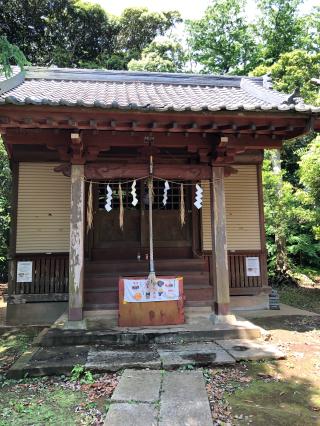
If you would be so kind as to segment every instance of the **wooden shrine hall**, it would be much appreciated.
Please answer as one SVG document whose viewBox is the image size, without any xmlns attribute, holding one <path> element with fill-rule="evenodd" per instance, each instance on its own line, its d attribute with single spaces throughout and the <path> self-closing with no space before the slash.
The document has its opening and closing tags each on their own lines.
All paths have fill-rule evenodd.
<svg viewBox="0 0 320 426">
<path fill-rule="evenodd" d="M 118 309 L 119 277 L 148 275 L 149 261 L 148 180 L 150 154 L 153 159 L 153 244 L 156 274 L 160 276 L 183 276 L 185 306 L 210 306 L 217 316 L 228 315 L 232 309 L 267 308 L 269 291 L 267 273 L 261 169 L 264 149 L 280 149 L 283 141 L 320 129 L 319 108 L 304 104 L 303 99 L 274 91 L 268 78 L 70 69 L 27 67 L 25 71 L 15 70 L 10 78 L 0 80 L 0 131 L 9 155 L 13 179 L 7 322 L 14 324 L 52 322 L 68 309 L 70 322 L 82 320 L 85 311 Z M 199 204 L 195 205 L 198 188 L 202 189 Z"/>
</svg>

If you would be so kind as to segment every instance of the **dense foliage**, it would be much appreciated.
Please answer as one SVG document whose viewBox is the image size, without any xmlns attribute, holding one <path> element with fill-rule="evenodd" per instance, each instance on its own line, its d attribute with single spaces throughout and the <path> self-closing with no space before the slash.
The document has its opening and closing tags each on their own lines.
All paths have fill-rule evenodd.
<svg viewBox="0 0 320 426">
<path fill-rule="evenodd" d="M 187 60 L 187 56 L 182 46 L 178 41 L 173 41 L 171 38 L 159 41 L 154 41 L 142 51 L 141 58 L 137 60 L 132 58 L 128 65 L 128 69 L 134 71 L 141 71 L 166 72 L 181 72 L 185 70 L 185 65 Z"/>
<path fill-rule="evenodd" d="M 27 60 L 34 65 L 140 70 L 163 72 L 179 72 L 197 70 L 202 73 L 215 73 L 263 75 L 268 73 L 272 78 L 274 88 L 287 93 L 294 92 L 308 103 L 320 105 L 319 87 L 311 81 L 320 78 L 320 7 L 315 7 L 308 15 L 301 15 L 298 7 L 308 0 L 256 0 L 256 5 L 260 13 L 254 21 L 249 21 L 246 12 L 246 0 L 212 0 L 201 19 L 186 21 L 181 41 L 173 35 L 174 27 L 182 21 L 177 11 L 151 12 L 145 8 L 126 8 L 119 17 L 111 16 L 98 5 L 85 3 L 78 0 L 0 0 L 0 72 L 8 75 L 10 63 L 15 63 L 23 67 Z M 264 167 L 265 209 L 268 252 L 271 272 L 286 277 L 288 272 L 298 266 L 320 268 L 320 140 L 311 132 L 304 136 L 285 143 L 281 152 L 281 162 L 276 152 L 267 152 Z M 1 144 L 0 151 L 0 270 L 5 261 L 8 240 L 10 171 L 5 151 Z"/>
<path fill-rule="evenodd" d="M 319 141 L 315 141 L 300 151 L 300 161 L 301 167 L 295 172 L 300 178 L 300 185 L 294 185 L 284 178 L 284 170 L 279 173 L 275 173 L 271 157 L 271 152 L 266 152 L 266 158 L 264 162 L 263 178 L 264 188 L 267 246 L 269 255 L 270 271 L 275 273 L 282 269 L 284 273 L 295 266 L 307 266 L 320 267 L 320 231 L 319 227 L 320 215 L 320 204 L 317 198 L 320 193 L 319 173 L 320 169 L 319 150 Z M 282 247 L 277 242 L 283 238 L 285 251 L 281 253 Z"/>
<path fill-rule="evenodd" d="M 2 74 L 6 77 L 10 77 L 12 70 L 11 66 L 12 62 L 18 65 L 22 70 L 25 64 L 27 66 L 27 61 L 22 51 L 15 45 L 14 45 L 7 40 L 6 36 L 0 36 L 0 77 Z"/>
<path fill-rule="evenodd" d="M 257 50 L 254 35 L 253 26 L 247 23 L 245 17 L 244 12 L 245 0 L 215 0 L 207 9 L 204 15 L 200 20 L 192 21 L 187 21 L 187 30 L 189 33 L 189 40 L 195 61 L 203 65 L 203 71 L 208 72 L 224 74 L 224 73 L 245 74 L 255 66 L 251 65 L 256 63 Z"/>
<path fill-rule="evenodd" d="M 147 47 L 157 35 L 162 35 L 176 23 L 180 21 L 180 16 L 178 12 L 172 11 L 161 13 L 149 11 L 145 8 L 126 8 L 120 17 L 115 17 L 108 14 L 98 5 L 86 3 L 76 0 L 0 0 L 0 35 L 6 35 L 9 41 L 17 45 L 21 49 L 32 64 L 49 66 L 54 65 L 61 67 L 104 67 L 110 69 L 126 69 L 131 59 L 138 59 L 143 49 Z"/>
<path fill-rule="evenodd" d="M 0 136 L 0 283 L 6 278 L 7 262 L 7 249 L 9 241 L 10 211 L 10 196 L 11 174 L 7 154 L 1 138 Z"/>
</svg>

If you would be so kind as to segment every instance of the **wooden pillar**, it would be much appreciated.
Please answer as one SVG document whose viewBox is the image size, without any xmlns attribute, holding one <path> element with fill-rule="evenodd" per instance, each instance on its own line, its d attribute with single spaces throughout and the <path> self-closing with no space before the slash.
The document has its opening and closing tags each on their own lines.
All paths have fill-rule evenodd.
<svg viewBox="0 0 320 426">
<path fill-rule="evenodd" d="M 226 226 L 225 193 L 224 184 L 224 167 L 212 167 L 211 194 L 211 214 L 212 236 L 212 266 L 214 290 L 213 310 L 216 315 L 229 315 L 230 296 L 229 283 L 229 275 L 227 249 Z"/>
<path fill-rule="evenodd" d="M 71 169 L 71 202 L 70 225 L 70 245 L 69 268 L 69 321 L 81 321 L 83 318 L 83 286 L 84 264 L 84 233 L 85 211 L 85 184 L 83 179 L 84 175 L 84 165 L 80 165 L 72 164 Z"/>
<path fill-rule="evenodd" d="M 17 229 L 18 200 L 19 169 L 19 163 L 12 161 L 10 165 L 11 165 L 12 180 L 11 193 L 11 209 L 10 238 L 8 254 L 8 295 L 10 296 L 15 293 L 16 283 L 16 251 Z"/>
</svg>

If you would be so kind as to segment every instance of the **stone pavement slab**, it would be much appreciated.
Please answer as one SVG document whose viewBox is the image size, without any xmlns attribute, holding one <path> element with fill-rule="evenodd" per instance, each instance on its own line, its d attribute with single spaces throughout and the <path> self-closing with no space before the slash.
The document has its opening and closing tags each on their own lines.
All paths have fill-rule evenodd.
<svg viewBox="0 0 320 426">
<path fill-rule="evenodd" d="M 111 404 L 104 422 L 104 426 L 157 426 L 157 418 L 158 412 L 157 408 L 153 405 L 149 404 L 137 403 L 115 403 Z"/>
<path fill-rule="evenodd" d="M 200 342 L 198 343 L 172 344 L 159 345 L 157 348 L 159 354 L 164 368 L 172 368 L 192 364 L 199 366 L 209 365 L 231 364 L 235 364 L 235 359 L 222 348 L 213 342 Z"/>
<path fill-rule="evenodd" d="M 7 373 L 7 378 L 18 379 L 23 378 L 27 373 L 30 377 L 52 375 L 69 374 L 74 366 L 74 365 L 79 364 L 84 365 L 86 361 L 89 348 L 84 346 L 64 346 L 63 348 L 59 347 L 47 348 L 35 347 L 25 352 L 12 366 Z"/>
<path fill-rule="evenodd" d="M 212 426 L 212 421 L 210 408 L 202 372 L 198 371 L 188 372 L 158 372 L 147 370 L 133 370 L 125 370 L 115 391 L 111 399 L 111 404 L 104 422 L 105 426 L 199 426 Z"/>
<path fill-rule="evenodd" d="M 129 346 L 125 348 L 121 347 L 112 349 L 103 346 L 101 347 L 90 347 L 86 364 L 86 368 L 95 370 L 96 371 L 116 371 L 123 368 L 145 368 L 160 369 L 161 365 L 161 361 L 158 354 L 151 347 L 131 347 Z"/>
<path fill-rule="evenodd" d="M 212 418 L 204 381 L 202 373 L 198 372 L 166 372 L 164 375 L 161 397 L 160 410 L 159 425 L 164 426 L 212 426 Z"/>
<path fill-rule="evenodd" d="M 281 359 L 285 358 L 285 354 L 276 346 L 269 343 L 257 340 L 256 341 L 243 339 L 236 339 L 232 340 L 221 340 L 216 342 L 223 348 L 234 358 L 238 361 L 243 360 L 252 360 L 275 359 Z"/>
<path fill-rule="evenodd" d="M 155 402 L 159 400 L 160 396 L 160 388 L 162 375 L 160 371 L 138 370 L 126 369 L 121 377 L 120 381 L 111 399 L 113 401 L 127 401 L 150 402 Z"/>
</svg>

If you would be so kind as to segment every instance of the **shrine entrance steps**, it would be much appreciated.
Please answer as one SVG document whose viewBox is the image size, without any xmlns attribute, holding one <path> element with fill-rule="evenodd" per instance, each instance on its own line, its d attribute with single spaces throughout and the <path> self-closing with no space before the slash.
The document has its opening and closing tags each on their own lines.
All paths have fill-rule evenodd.
<svg viewBox="0 0 320 426">
<path fill-rule="evenodd" d="M 39 335 L 38 344 L 45 347 L 73 345 L 119 345 L 130 348 L 142 345 L 146 345 L 188 342 L 206 342 L 224 339 L 249 339 L 249 340 L 261 338 L 262 334 L 262 329 L 250 322 L 241 318 L 235 318 L 229 322 L 213 324 L 211 317 L 211 309 L 203 307 L 197 308 L 191 307 L 185 309 L 185 323 L 178 325 L 156 326 L 126 327 L 118 327 L 118 319 L 117 310 L 112 311 L 108 310 L 104 311 L 84 311 L 84 317 L 85 329 L 72 329 L 72 322 L 69 323 L 67 313 L 63 314 L 50 328 L 46 329 Z"/>
<path fill-rule="evenodd" d="M 159 370 L 169 370 L 191 366 L 198 367 L 235 364 L 239 360 L 278 358 L 285 355 L 276 348 L 263 340 L 263 330 L 248 321 L 238 318 L 231 323 L 213 324 L 204 313 L 204 308 L 200 308 L 202 314 L 188 313 L 188 320 L 184 325 L 176 326 L 121 328 L 115 325 L 115 321 L 111 315 L 104 317 L 101 311 L 98 316 L 94 316 L 95 311 L 85 312 L 86 329 L 68 329 L 72 324 L 68 323 L 67 314 L 62 315 L 51 328 L 44 329 L 33 342 L 33 346 L 24 353 L 9 370 L 7 377 L 17 379 L 26 376 L 38 376 L 58 374 L 70 374 L 74 365 L 79 364 L 94 372 L 116 371 L 126 368 L 133 368 Z"/>
<path fill-rule="evenodd" d="M 148 275 L 148 260 L 125 259 L 120 260 L 94 260 L 85 262 L 84 295 L 85 310 L 115 309 L 118 308 L 118 285 L 119 277 L 129 276 L 144 277 Z M 155 261 L 155 267 L 157 275 L 162 276 L 182 276 L 184 280 L 184 284 L 185 306 L 211 306 L 213 297 L 213 289 L 210 283 L 209 268 L 207 259 L 203 258 L 193 258 L 187 259 L 160 259 Z"/>
</svg>

